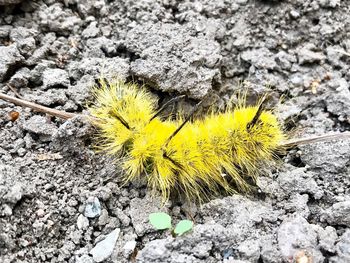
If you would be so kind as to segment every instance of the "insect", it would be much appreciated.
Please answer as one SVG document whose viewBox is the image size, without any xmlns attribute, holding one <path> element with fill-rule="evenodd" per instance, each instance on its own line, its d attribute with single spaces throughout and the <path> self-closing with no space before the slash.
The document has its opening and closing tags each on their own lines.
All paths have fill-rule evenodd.
<svg viewBox="0 0 350 263">
<path fill-rule="evenodd" d="M 270 162 L 275 158 L 277 153 L 283 149 L 280 143 L 286 139 L 286 135 L 276 117 L 271 111 L 264 110 L 263 106 L 265 98 L 261 98 L 255 106 L 246 106 L 245 99 L 241 99 L 234 109 L 228 109 L 223 112 L 213 112 L 201 119 L 190 121 L 190 117 L 200 106 L 201 102 L 197 104 L 187 118 L 181 115 L 173 120 L 159 118 L 160 114 L 166 105 L 157 110 L 157 102 L 146 89 L 141 87 L 118 80 L 110 82 L 102 80 L 99 88 L 94 90 L 96 102 L 90 109 L 94 124 L 100 128 L 101 148 L 113 155 L 118 155 L 126 175 L 126 181 L 145 179 L 152 190 L 160 191 L 164 200 L 168 200 L 172 192 L 177 192 L 191 200 L 205 200 L 223 191 L 229 193 L 249 191 L 251 187 L 248 181 L 255 181 L 261 166 Z"/>
<path fill-rule="evenodd" d="M 203 201 L 224 192 L 230 194 L 236 192 L 249 192 L 261 169 L 275 160 L 278 153 L 294 146 L 329 140 L 350 138 L 350 132 L 336 133 L 310 137 L 289 139 L 273 112 L 264 109 L 264 97 L 252 106 L 247 106 L 243 95 L 235 108 L 229 108 L 223 112 L 212 111 L 203 118 L 191 121 L 191 117 L 201 105 L 201 101 L 197 104 L 187 117 L 181 115 L 174 119 L 163 119 L 159 116 L 167 106 L 179 98 L 174 98 L 158 109 L 156 99 L 145 88 L 118 80 L 111 81 L 101 80 L 99 88 L 94 89 L 95 103 L 89 108 L 92 116 L 87 116 L 100 130 L 99 136 L 101 149 L 118 158 L 125 174 L 125 181 L 146 180 L 150 188 L 154 191 L 159 191 L 166 202 L 172 193 L 183 195 L 190 201 Z M 65 119 L 79 115 L 45 107 L 28 101 L 0 93 L 0 98 L 18 105 Z"/>
</svg>

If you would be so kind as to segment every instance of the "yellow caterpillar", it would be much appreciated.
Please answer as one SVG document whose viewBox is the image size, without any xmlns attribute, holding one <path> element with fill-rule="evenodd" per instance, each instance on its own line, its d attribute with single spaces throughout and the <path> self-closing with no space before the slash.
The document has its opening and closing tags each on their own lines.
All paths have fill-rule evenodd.
<svg viewBox="0 0 350 263">
<path fill-rule="evenodd" d="M 113 155 L 117 155 L 122 158 L 122 167 L 126 174 L 126 181 L 141 179 L 146 179 L 150 188 L 161 192 L 164 201 L 168 199 L 171 193 L 177 191 L 185 196 L 190 200 L 203 200 L 223 190 L 230 194 L 237 190 L 247 192 L 250 186 L 246 180 L 255 180 L 262 166 L 274 159 L 275 153 L 281 150 L 281 142 L 287 138 L 276 117 L 269 111 L 263 110 L 261 99 L 255 106 L 246 106 L 243 99 L 235 109 L 229 109 L 222 113 L 212 113 L 202 119 L 190 122 L 189 118 L 179 117 L 174 120 L 163 120 L 158 116 L 161 110 L 157 111 L 157 101 L 150 93 L 134 84 L 128 84 L 118 80 L 110 82 L 101 81 L 100 88 L 96 88 L 94 93 L 97 102 L 89 108 L 95 124 L 100 128 L 103 148 Z"/>
<path fill-rule="evenodd" d="M 247 182 L 255 180 L 261 168 L 272 161 L 277 153 L 296 146 L 319 142 L 335 140 L 342 140 L 350 138 L 350 131 L 341 132 L 290 139 L 283 131 L 275 116 L 269 111 L 263 110 L 264 99 L 260 100 L 255 106 L 246 106 L 245 98 L 241 97 L 240 103 L 233 109 L 229 109 L 222 113 L 211 113 L 205 119 L 189 122 L 189 117 L 185 118 L 181 116 L 173 121 L 169 120 L 162 121 L 158 116 L 171 100 L 156 111 L 156 100 L 143 88 L 139 88 L 133 84 L 127 84 L 121 81 L 107 82 L 102 80 L 100 89 L 95 89 L 96 102 L 90 109 L 93 116 L 93 122 L 101 129 L 102 149 L 107 150 L 110 154 L 124 156 L 120 160 L 126 172 L 126 181 L 143 178 L 147 180 L 152 189 L 161 191 L 164 201 L 168 199 L 171 192 L 177 191 L 192 201 L 200 201 L 224 190 L 228 193 L 249 191 L 251 186 Z M 64 119 L 69 119 L 77 116 L 90 118 L 92 117 L 53 109 L 28 101 L 5 94 L 0 92 L 0 99 L 47 114 Z M 194 114 L 198 104 L 189 116 Z"/>
</svg>

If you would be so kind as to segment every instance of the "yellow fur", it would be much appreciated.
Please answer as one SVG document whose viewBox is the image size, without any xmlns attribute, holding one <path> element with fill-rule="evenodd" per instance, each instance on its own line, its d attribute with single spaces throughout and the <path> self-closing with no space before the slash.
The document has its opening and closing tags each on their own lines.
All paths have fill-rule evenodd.
<svg viewBox="0 0 350 263">
<path fill-rule="evenodd" d="M 280 148 L 281 142 L 285 139 L 285 135 L 276 117 L 269 111 L 263 111 L 255 125 L 249 128 L 249 124 L 257 113 L 260 102 L 254 106 L 246 106 L 243 98 L 235 109 L 230 109 L 223 113 L 212 113 L 202 119 L 187 123 L 170 141 L 168 137 L 181 125 L 183 117 L 173 120 L 162 120 L 158 117 L 150 121 L 156 110 L 156 100 L 144 88 L 140 88 L 133 84 L 126 84 L 119 80 L 108 83 L 101 81 L 101 89 L 95 89 L 96 104 L 90 108 L 95 124 L 101 129 L 102 148 L 114 155 L 121 154 L 124 158 L 122 164 L 126 174 L 126 181 L 146 179 L 150 188 L 161 192 L 163 200 L 167 200 L 172 192 L 177 191 L 191 200 L 201 200 L 217 194 L 222 190 L 228 193 L 249 191 L 250 186 L 247 182 L 247 177 L 255 180 L 261 166 L 273 160 L 275 154 Z M 122 118 L 131 127 L 127 128 L 121 121 Z"/>
</svg>

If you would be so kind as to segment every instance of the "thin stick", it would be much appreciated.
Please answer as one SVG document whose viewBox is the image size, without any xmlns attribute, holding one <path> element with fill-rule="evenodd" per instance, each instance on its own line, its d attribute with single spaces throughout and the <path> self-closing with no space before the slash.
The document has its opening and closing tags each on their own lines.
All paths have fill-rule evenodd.
<svg viewBox="0 0 350 263">
<path fill-rule="evenodd" d="M 50 115 L 64 119 L 67 119 L 72 118 L 78 115 L 78 114 L 71 113 L 54 109 L 49 108 L 38 104 L 21 99 L 17 98 L 1 93 L 0 94 L 0 99 L 7 101 L 19 106 L 28 107 L 38 112 L 41 112 L 46 113 Z"/>
<path fill-rule="evenodd" d="M 331 140 L 340 139 L 350 139 L 350 132 L 348 131 L 346 132 L 337 133 L 331 134 L 319 135 L 302 138 L 291 139 L 286 141 L 281 144 L 281 146 L 286 147 L 291 147 L 299 145 L 303 145 L 313 143 Z"/>
<path fill-rule="evenodd" d="M 23 98 L 14 87 L 9 84 L 5 85 L 10 89 L 11 89 L 11 90 L 16 96 L 17 97 L 21 99 L 23 99 Z"/>
</svg>

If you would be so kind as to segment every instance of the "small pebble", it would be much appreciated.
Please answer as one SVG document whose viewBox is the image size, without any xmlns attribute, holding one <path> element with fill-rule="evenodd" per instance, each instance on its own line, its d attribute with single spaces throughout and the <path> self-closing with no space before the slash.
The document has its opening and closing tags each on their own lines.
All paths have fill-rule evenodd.
<svg viewBox="0 0 350 263">
<path fill-rule="evenodd" d="M 89 221 L 84 215 L 80 214 L 78 217 L 77 221 L 77 225 L 78 229 L 82 230 L 86 230 L 89 226 Z"/>
<path fill-rule="evenodd" d="M 137 242 L 134 240 L 130 241 L 127 241 L 124 246 L 123 249 L 123 255 L 127 258 L 133 253 L 136 247 Z"/>
<path fill-rule="evenodd" d="M 86 204 L 84 213 L 85 217 L 91 218 L 95 218 L 101 215 L 101 205 L 97 197 L 89 197 Z"/>
<path fill-rule="evenodd" d="M 105 260 L 109 257 L 110 257 L 114 249 L 115 245 L 120 233 L 120 229 L 116 227 L 116 229 L 106 236 L 106 238 L 96 244 L 95 247 L 89 252 L 91 253 L 95 262 L 101 262 Z"/>
<path fill-rule="evenodd" d="M 45 215 L 45 211 L 42 209 L 38 209 L 36 213 L 39 218 L 41 218 Z"/>
</svg>

